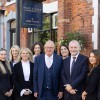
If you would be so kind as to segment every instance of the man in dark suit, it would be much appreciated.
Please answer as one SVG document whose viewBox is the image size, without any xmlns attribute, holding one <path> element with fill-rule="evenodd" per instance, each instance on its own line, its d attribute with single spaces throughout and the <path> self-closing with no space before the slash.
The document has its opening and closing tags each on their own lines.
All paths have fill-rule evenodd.
<svg viewBox="0 0 100 100">
<path fill-rule="evenodd" d="M 38 98 L 38 100 L 56 100 L 62 98 L 63 93 L 62 92 L 61 76 L 62 59 L 59 55 L 55 54 L 54 53 L 55 46 L 53 41 L 49 40 L 48 40 L 44 46 L 45 54 L 42 54 L 35 58 L 34 67 L 34 96 Z"/>
<path fill-rule="evenodd" d="M 71 54 L 71 56 L 70 56 L 64 60 L 63 65 L 62 75 L 60 76 L 62 76 L 63 84 L 65 88 L 64 93 L 64 100 L 81 100 L 81 94 L 84 88 L 84 82 L 86 78 L 88 70 L 88 58 L 85 56 L 80 54 L 80 45 L 78 41 L 74 40 L 70 42 L 69 45 L 69 50 Z"/>
</svg>

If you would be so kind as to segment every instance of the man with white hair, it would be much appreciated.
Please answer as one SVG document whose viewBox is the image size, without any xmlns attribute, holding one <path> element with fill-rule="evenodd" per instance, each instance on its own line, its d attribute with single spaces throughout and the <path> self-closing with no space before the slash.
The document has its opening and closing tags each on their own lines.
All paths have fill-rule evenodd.
<svg viewBox="0 0 100 100">
<path fill-rule="evenodd" d="M 73 41 L 70 41 L 69 45 L 69 49 L 71 56 L 70 56 L 64 60 L 63 65 L 62 76 L 63 84 L 65 88 L 64 93 L 64 100 L 82 100 L 81 98 L 81 94 L 84 88 L 84 82 L 86 78 L 88 70 L 88 58 L 85 56 L 81 54 L 80 55 L 80 50 L 81 50 L 79 42 L 75 40 L 71 40 Z"/>
<path fill-rule="evenodd" d="M 63 94 L 62 91 L 62 87 L 63 87 L 61 83 L 62 83 L 61 80 L 61 73 L 62 63 L 62 59 L 59 55 L 55 54 L 54 53 L 55 45 L 53 41 L 49 40 L 48 40 L 44 46 L 44 49 L 45 53 L 40 55 L 39 56 L 35 58 L 34 67 L 34 96 L 37 97 L 38 100 L 54 100 L 61 99 Z"/>
</svg>

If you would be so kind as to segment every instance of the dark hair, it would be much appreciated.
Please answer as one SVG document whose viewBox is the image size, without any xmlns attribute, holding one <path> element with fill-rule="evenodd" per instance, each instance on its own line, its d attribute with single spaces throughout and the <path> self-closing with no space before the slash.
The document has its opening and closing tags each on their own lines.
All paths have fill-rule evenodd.
<svg viewBox="0 0 100 100">
<path fill-rule="evenodd" d="M 6 49 L 2 48 L 0 48 L 0 51 L 6 51 Z"/>
<path fill-rule="evenodd" d="M 92 53 L 94 54 L 97 61 L 95 65 L 95 67 L 100 65 L 100 50 L 93 50 L 89 53 L 89 57 L 91 52 Z M 89 63 L 90 71 L 92 68 L 92 66 L 90 62 Z"/>
<path fill-rule="evenodd" d="M 64 45 L 61 45 L 59 49 L 60 53 L 60 54 L 62 57 L 61 52 L 61 48 L 62 46 L 66 47 L 68 51 L 69 51 L 69 50 L 68 46 Z M 70 55 L 70 51 L 68 55 L 69 57 Z"/>
<path fill-rule="evenodd" d="M 41 50 L 40 54 L 44 53 L 43 52 L 43 48 L 41 43 L 37 42 L 35 42 L 32 46 L 31 50 L 33 54 L 35 54 L 34 51 L 35 46 L 38 45 L 39 45 Z"/>
</svg>

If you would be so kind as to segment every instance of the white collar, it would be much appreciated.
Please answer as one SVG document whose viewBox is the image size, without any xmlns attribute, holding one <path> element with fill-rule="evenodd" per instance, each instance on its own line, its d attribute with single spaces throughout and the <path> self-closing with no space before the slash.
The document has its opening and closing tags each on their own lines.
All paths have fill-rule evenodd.
<svg viewBox="0 0 100 100">
<path fill-rule="evenodd" d="M 71 54 L 71 58 L 76 57 L 77 60 L 77 58 L 79 54 L 79 52 L 76 56 L 72 56 Z"/>
<path fill-rule="evenodd" d="M 53 53 L 50 57 L 46 54 L 45 53 L 45 58 L 52 58 L 53 60 Z"/>
</svg>

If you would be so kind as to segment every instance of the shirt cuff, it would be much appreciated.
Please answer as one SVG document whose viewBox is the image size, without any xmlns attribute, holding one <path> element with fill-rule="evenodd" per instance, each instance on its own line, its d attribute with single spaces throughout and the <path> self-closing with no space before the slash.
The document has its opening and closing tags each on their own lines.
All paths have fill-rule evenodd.
<svg viewBox="0 0 100 100">
<path fill-rule="evenodd" d="M 20 96 L 24 96 L 23 95 L 26 90 L 24 89 L 20 92 Z"/>
</svg>

